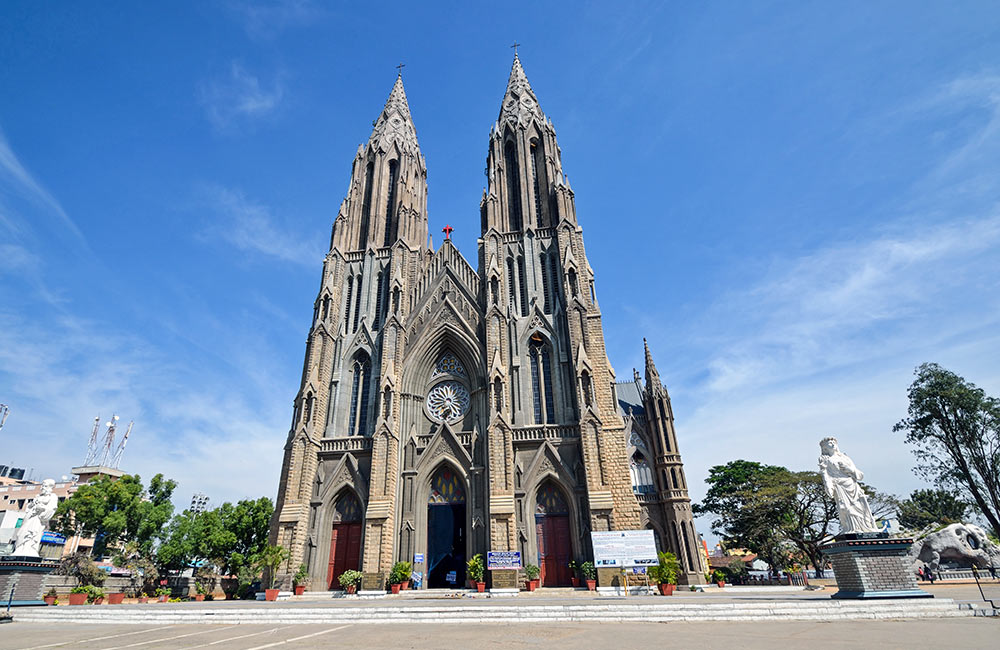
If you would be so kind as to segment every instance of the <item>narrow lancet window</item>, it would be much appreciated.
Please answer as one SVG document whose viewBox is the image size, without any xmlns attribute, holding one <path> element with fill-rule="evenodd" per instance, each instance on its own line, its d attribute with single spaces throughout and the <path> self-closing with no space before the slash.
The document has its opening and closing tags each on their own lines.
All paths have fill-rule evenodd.
<svg viewBox="0 0 1000 650">
<path fill-rule="evenodd" d="M 392 160 L 389 164 L 389 171 L 387 199 L 385 223 L 385 233 L 383 246 L 387 247 L 393 244 L 396 240 L 398 223 L 395 217 L 395 201 L 398 170 L 398 161 Z"/>
<path fill-rule="evenodd" d="M 372 195 L 374 179 L 374 162 L 369 162 L 366 167 L 364 197 L 362 209 L 360 234 L 359 239 L 358 248 L 362 249 L 366 248 L 369 234 Z"/>
<path fill-rule="evenodd" d="M 505 146 L 505 156 L 506 178 L 508 193 L 508 207 L 510 218 L 510 230 L 514 231 L 518 231 L 522 229 L 522 219 L 521 196 L 520 180 L 516 156 L 516 147 L 512 141 L 508 141 Z"/>
</svg>

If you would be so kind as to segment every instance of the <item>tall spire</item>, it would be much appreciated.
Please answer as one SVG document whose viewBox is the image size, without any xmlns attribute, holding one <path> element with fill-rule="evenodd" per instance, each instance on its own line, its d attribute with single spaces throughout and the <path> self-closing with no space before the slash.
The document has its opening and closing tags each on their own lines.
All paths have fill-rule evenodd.
<svg viewBox="0 0 1000 650">
<path fill-rule="evenodd" d="M 652 393 L 662 389 L 662 384 L 660 377 L 653 361 L 651 353 L 646 339 L 644 337 L 645 365 L 645 371 L 646 389 Z"/>
<path fill-rule="evenodd" d="M 398 144 L 401 150 L 406 153 L 419 153 L 416 130 L 412 120 L 401 75 L 400 73 L 396 79 L 382 112 L 375 122 L 369 143 L 375 145 L 387 152 L 392 143 Z"/>
<path fill-rule="evenodd" d="M 533 117 L 545 122 L 545 116 L 541 110 L 537 99 L 529 83 L 517 54 L 515 53 L 511 71 L 502 104 L 498 120 L 501 124 L 507 122 L 514 124 L 527 124 Z"/>
</svg>

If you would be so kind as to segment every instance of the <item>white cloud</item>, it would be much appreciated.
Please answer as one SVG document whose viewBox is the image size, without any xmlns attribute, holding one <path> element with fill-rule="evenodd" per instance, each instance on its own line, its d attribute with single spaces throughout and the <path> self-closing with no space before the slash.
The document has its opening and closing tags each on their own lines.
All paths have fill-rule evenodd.
<svg viewBox="0 0 1000 650">
<path fill-rule="evenodd" d="M 271 83 L 262 83 L 258 77 L 245 70 L 241 64 L 233 62 L 225 78 L 203 82 L 199 89 L 199 99 L 210 122 L 220 131 L 227 131 L 242 125 L 270 116 L 278 109 L 285 91 L 279 75 Z"/>
<path fill-rule="evenodd" d="M 230 9 L 242 23 L 248 35 L 253 39 L 266 40 L 274 38 L 286 29 L 292 27 L 304 26 L 312 23 L 324 13 L 313 0 L 266 0 L 262 1 L 234 0 L 228 3 Z"/>
</svg>

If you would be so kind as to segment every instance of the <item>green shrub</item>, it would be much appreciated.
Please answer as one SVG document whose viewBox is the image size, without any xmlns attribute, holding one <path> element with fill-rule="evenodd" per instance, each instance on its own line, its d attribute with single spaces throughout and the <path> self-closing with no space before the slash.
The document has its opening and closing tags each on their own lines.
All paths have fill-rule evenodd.
<svg viewBox="0 0 1000 650">
<path fill-rule="evenodd" d="M 343 588 L 353 585 L 358 585 L 362 579 L 362 572 L 355 570 L 347 570 L 338 577 L 338 581 Z"/>
<path fill-rule="evenodd" d="M 293 578 L 294 585 L 299 585 L 304 584 L 307 579 L 309 574 L 308 567 L 305 563 L 301 563 L 299 567 Z"/>
<path fill-rule="evenodd" d="M 587 561 L 580 566 L 580 570 L 585 580 L 592 580 L 596 579 L 596 570 L 595 566 L 593 562 Z"/>
<path fill-rule="evenodd" d="M 71 589 L 70 593 L 75 594 L 87 594 L 87 603 L 94 603 L 99 598 L 103 598 L 105 594 L 104 590 L 98 587 L 91 585 L 80 585 Z"/>
<path fill-rule="evenodd" d="M 659 562 L 658 565 L 647 568 L 648 577 L 654 582 L 658 584 L 676 584 L 680 569 L 679 563 L 675 555 L 669 552 L 658 552 L 658 558 Z"/>
<path fill-rule="evenodd" d="M 89 554 L 85 552 L 77 552 L 63 558 L 54 573 L 58 575 L 75 577 L 80 585 L 102 586 L 108 574 L 95 564 Z"/>
<path fill-rule="evenodd" d="M 467 571 L 470 580 L 477 583 L 482 582 L 485 571 L 485 566 L 482 554 L 477 554 L 467 562 Z"/>
<path fill-rule="evenodd" d="M 528 580 L 535 580 L 538 576 L 540 572 L 539 567 L 534 565 L 528 564 L 524 568 Z"/>
<path fill-rule="evenodd" d="M 390 573 L 389 580 L 390 584 L 400 584 L 408 581 L 410 578 L 412 570 L 412 566 L 410 562 L 401 561 L 396 563 L 392 568 Z"/>
</svg>

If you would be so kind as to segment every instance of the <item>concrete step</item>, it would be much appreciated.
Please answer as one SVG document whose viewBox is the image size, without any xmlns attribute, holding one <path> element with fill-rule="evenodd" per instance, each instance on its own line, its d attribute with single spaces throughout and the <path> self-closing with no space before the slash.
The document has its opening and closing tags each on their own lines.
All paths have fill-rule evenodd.
<svg viewBox="0 0 1000 650">
<path fill-rule="evenodd" d="M 589 621 L 600 622 L 664 622 L 675 621 L 887 619 L 972 616 L 976 613 L 967 605 L 962 606 L 949 599 L 859 602 L 841 601 L 751 601 L 724 603 L 643 603 L 639 604 L 603 603 L 560 605 L 527 605 L 395 606 L 312 606 L 290 607 L 285 603 L 253 606 L 197 607 L 116 606 L 35 608 L 16 611 L 16 620 L 55 623 L 125 623 L 148 624 L 171 623 L 256 624 L 323 623 L 342 622 L 362 624 L 561 622 Z"/>
</svg>

